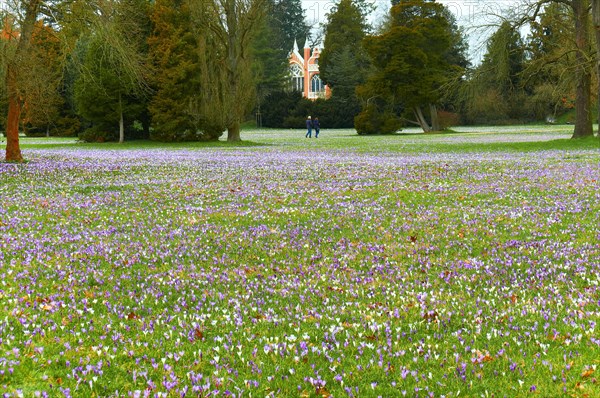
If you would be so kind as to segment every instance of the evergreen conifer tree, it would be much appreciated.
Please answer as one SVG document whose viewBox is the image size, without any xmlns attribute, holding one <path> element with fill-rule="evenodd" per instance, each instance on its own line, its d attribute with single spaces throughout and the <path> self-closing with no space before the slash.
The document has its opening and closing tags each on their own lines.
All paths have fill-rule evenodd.
<svg viewBox="0 0 600 398">
<path fill-rule="evenodd" d="M 413 114 L 416 123 L 426 132 L 440 129 L 436 106 L 442 96 L 442 87 L 455 73 L 463 73 L 460 64 L 461 57 L 450 57 L 454 48 L 458 49 L 453 22 L 448 16 L 448 11 L 443 5 L 432 1 L 400 1 L 390 9 L 390 26 L 380 35 L 366 38 L 365 47 L 370 57 L 374 70 L 366 84 L 360 87 L 359 91 L 365 102 L 365 111 L 374 112 L 374 104 L 387 102 L 386 111 L 399 105 L 405 110 Z"/>
<path fill-rule="evenodd" d="M 151 17 L 154 28 L 153 32 L 149 39 L 150 55 L 152 62 L 152 78 L 151 82 L 154 94 L 149 106 L 152 119 L 153 130 L 152 135 L 153 139 L 165 141 L 180 141 L 217 138 L 223 133 L 207 134 L 201 133 L 202 121 L 198 113 L 201 87 L 200 80 L 201 68 L 199 62 L 199 36 L 207 32 L 196 32 L 193 27 L 191 11 L 186 2 L 174 0 L 156 0 Z"/>
</svg>

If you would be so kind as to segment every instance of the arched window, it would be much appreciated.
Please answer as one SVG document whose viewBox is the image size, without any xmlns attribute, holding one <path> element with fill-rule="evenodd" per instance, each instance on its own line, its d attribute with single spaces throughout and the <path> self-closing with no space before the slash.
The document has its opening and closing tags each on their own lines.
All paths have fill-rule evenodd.
<svg viewBox="0 0 600 398">
<path fill-rule="evenodd" d="M 291 83 L 291 87 L 293 91 L 297 91 L 302 92 L 304 89 L 304 74 L 302 69 L 299 65 L 294 63 L 290 67 Z"/>
<path fill-rule="evenodd" d="M 311 92 L 315 93 L 319 93 L 324 91 L 324 85 L 322 81 L 319 76 L 320 75 L 314 75 L 311 80 Z"/>
</svg>

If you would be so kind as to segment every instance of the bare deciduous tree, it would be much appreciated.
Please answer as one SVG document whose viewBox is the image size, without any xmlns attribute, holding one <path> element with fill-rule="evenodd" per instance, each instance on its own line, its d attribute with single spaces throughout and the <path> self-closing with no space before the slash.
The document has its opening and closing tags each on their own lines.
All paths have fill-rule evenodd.
<svg viewBox="0 0 600 398">
<path fill-rule="evenodd" d="M 24 77 L 25 66 L 32 55 L 30 50 L 32 36 L 42 1 L 37 0 L 15 2 L 12 8 L 16 11 L 9 17 L 5 18 L 3 35 L 14 46 L 7 46 L 10 50 L 6 53 L 7 57 L 3 57 L 5 72 L 5 82 L 8 101 L 8 112 L 6 124 L 6 134 L 7 140 L 5 161 L 23 162 L 23 157 L 20 149 L 19 138 L 19 128 L 25 97 L 25 89 L 26 81 Z M 25 10 L 23 13 L 15 12 Z"/>
<path fill-rule="evenodd" d="M 222 126 L 228 130 L 227 141 L 241 141 L 240 130 L 241 122 L 251 108 L 255 97 L 254 93 L 255 85 L 254 77 L 251 71 L 252 57 L 252 43 L 267 9 L 267 0 L 190 0 L 190 5 L 193 10 L 202 37 L 199 53 L 203 69 L 202 78 L 203 83 L 201 111 L 205 116 L 205 124 L 212 126 Z"/>
<path fill-rule="evenodd" d="M 575 73 L 577 77 L 576 86 L 576 97 L 575 101 L 576 115 L 573 138 L 579 138 L 593 135 L 593 131 L 591 113 L 591 93 L 590 46 L 589 40 L 590 32 L 589 20 L 591 5 L 590 1 L 594 2 L 598 0 L 524 0 L 524 7 L 519 8 L 521 14 L 515 18 L 517 25 L 522 25 L 536 19 L 546 4 L 555 3 L 559 3 L 564 4 L 572 10 L 575 21 L 575 30 L 576 60 L 577 64 Z"/>
<path fill-rule="evenodd" d="M 135 1 L 129 0 L 104 0 L 96 2 L 89 2 L 89 23 L 91 42 L 95 42 L 98 56 L 96 73 L 98 68 L 107 70 L 118 82 L 118 89 L 109 95 L 117 100 L 116 110 L 119 127 L 119 142 L 123 144 L 125 135 L 124 126 L 124 110 L 123 97 L 135 93 L 143 93 L 149 90 L 147 83 L 146 68 L 146 61 L 144 55 L 139 48 L 140 29 L 138 22 L 142 17 L 143 11 Z M 84 85 L 94 85 L 104 89 L 94 72 L 90 72 L 85 65 L 80 65 Z"/>
<path fill-rule="evenodd" d="M 594 35 L 596 43 L 596 71 L 598 79 L 597 96 L 597 100 L 599 112 L 598 114 L 600 119 L 600 0 L 591 0 L 592 6 L 592 18 L 594 31 Z M 598 138 L 600 139 L 600 128 L 599 126 Z"/>
</svg>

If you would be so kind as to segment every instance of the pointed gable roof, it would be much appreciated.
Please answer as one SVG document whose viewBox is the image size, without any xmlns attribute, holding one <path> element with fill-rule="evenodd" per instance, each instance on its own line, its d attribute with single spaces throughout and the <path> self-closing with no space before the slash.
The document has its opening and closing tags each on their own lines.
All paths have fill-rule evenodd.
<svg viewBox="0 0 600 398">
<path fill-rule="evenodd" d="M 299 50 L 296 38 L 294 41 L 294 45 L 291 54 L 289 54 L 293 57 L 294 55 L 299 63 L 300 62 L 303 65 L 305 61 L 299 51 Z"/>
</svg>

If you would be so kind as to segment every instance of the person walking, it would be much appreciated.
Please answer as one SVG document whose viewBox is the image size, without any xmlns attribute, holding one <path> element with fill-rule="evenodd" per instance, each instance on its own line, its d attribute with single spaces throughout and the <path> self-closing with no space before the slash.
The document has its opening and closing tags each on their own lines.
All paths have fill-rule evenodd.
<svg viewBox="0 0 600 398">
<path fill-rule="evenodd" d="M 320 130 L 320 126 L 319 119 L 320 118 L 316 117 L 315 118 L 313 121 L 313 127 L 315 131 L 315 138 L 318 138 Z"/>
<path fill-rule="evenodd" d="M 311 116 L 308 116 L 306 122 L 307 132 L 305 136 L 306 138 L 310 138 L 312 137 L 312 133 L 313 123 L 311 119 Z"/>
</svg>

